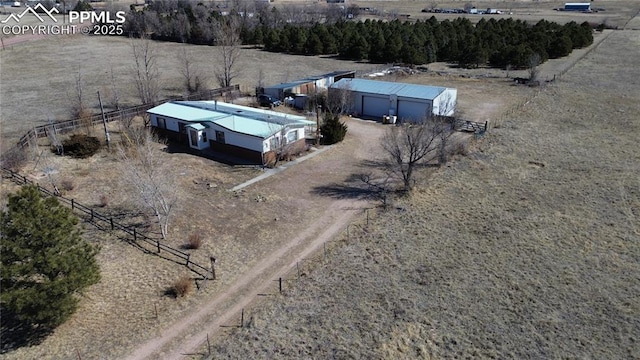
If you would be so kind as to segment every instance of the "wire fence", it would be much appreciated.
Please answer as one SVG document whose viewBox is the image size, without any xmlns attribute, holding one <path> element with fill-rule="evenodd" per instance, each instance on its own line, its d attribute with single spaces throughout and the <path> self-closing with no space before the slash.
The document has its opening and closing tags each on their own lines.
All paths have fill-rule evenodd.
<svg viewBox="0 0 640 360">
<path fill-rule="evenodd" d="M 205 279 L 215 279 L 212 268 L 200 265 L 190 259 L 191 254 L 174 248 L 169 246 L 138 232 L 136 228 L 124 225 L 114 220 L 113 217 L 106 216 L 97 212 L 92 208 L 65 197 L 44 187 L 9 169 L 1 168 L 4 177 L 8 178 L 15 183 L 19 185 L 34 185 L 45 196 L 55 197 L 62 203 L 69 206 L 75 212 L 80 214 L 87 221 L 97 225 L 101 223 L 107 225 L 105 228 L 97 226 L 101 230 L 119 231 L 125 234 L 124 239 L 147 253 L 153 254 L 185 266 L 190 270 Z"/>
<path fill-rule="evenodd" d="M 264 294 L 259 294 L 260 296 L 271 295 L 285 295 L 289 289 L 294 289 L 298 282 L 302 280 L 313 271 L 321 271 L 320 268 L 332 254 L 336 254 L 339 248 L 347 244 L 353 243 L 369 232 L 370 224 L 379 214 L 381 208 L 366 208 L 359 217 L 351 222 L 338 234 L 334 238 L 323 243 L 322 247 L 306 257 L 296 262 L 296 264 L 281 276 L 272 280 L 273 285 L 268 293 Z M 234 323 L 221 325 L 226 328 L 243 328 L 249 323 L 245 320 L 251 317 L 250 309 L 243 308 L 238 317 L 236 317 Z M 209 334 L 207 334 L 206 344 L 201 344 L 201 350 L 204 346 L 205 351 L 198 354 L 205 360 L 212 360 L 216 358 L 216 354 L 212 354 L 212 347 Z"/>
<path fill-rule="evenodd" d="M 105 122 L 119 121 L 146 114 L 146 111 L 164 102 L 182 100 L 188 101 L 209 100 L 217 96 L 222 96 L 229 93 L 234 93 L 240 90 L 239 85 L 233 85 L 228 87 L 206 90 L 186 96 L 180 96 L 168 98 L 163 100 L 145 104 L 130 107 L 105 113 Z M 98 125 L 102 124 L 103 119 L 101 114 L 95 114 L 85 118 L 74 119 L 62 121 L 58 121 L 52 124 L 41 125 L 33 128 L 20 138 L 17 144 L 18 148 L 23 149 L 28 147 L 38 139 L 47 137 L 51 131 L 55 134 L 62 134 L 71 132 L 81 127 Z"/>
</svg>

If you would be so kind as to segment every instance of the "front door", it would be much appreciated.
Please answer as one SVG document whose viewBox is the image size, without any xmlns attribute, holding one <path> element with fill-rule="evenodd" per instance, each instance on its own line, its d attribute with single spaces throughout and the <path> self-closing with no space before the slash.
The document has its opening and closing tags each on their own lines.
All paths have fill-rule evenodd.
<svg viewBox="0 0 640 360">
<path fill-rule="evenodd" d="M 198 133 L 197 131 L 192 129 L 192 130 L 189 131 L 190 144 L 192 148 L 199 148 L 198 143 Z"/>
</svg>

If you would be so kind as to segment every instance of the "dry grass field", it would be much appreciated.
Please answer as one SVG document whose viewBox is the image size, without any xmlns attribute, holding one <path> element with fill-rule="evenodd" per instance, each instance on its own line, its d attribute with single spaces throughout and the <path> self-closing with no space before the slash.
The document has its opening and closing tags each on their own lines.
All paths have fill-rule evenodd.
<svg viewBox="0 0 640 360">
<path fill-rule="evenodd" d="M 386 79 L 457 87 L 463 116 L 500 125 L 473 145 L 469 154 L 436 171 L 423 170 L 414 198 L 397 200 L 400 209 L 376 214 L 366 232 L 351 228 L 355 242 L 330 247 L 328 259 L 305 266 L 301 281 L 286 280 L 284 296 L 259 297 L 258 306 L 247 309 L 247 328 L 224 328 L 223 336 L 212 336 L 215 358 L 612 358 L 640 358 L 640 270 L 639 266 L 640 162 L 636 140 L 640 99 L 639 36 L 632 31 L 615 31 L 557 82 L 541 90 L 511 85 L 505 78 L 433 73 Z M 347 221 L 365 205 L 354 200 L 336 199 L 315 190 L 327 184 L 344 183 L 350 174 L 363 171 L 361 160 L 380 154 L 376 140 L 385 127 L 353 119 L 345 143 L 236 194 L 226 190 L 260 173 L 257 169 L 232 167 L 182 153 L 165 154 L 180 182 L 180 199 L 167 243 L 177 248 L 185 244 L 189 234 L 200 232 L 205 240 L 202 249 L 192 251 L 194 260 L 205 265 L 210 254 L 218 257 L 218 280 L 188 297 L 175 299 L 164 294 L 169 285 L 187 271 L 182 266 L 140 251 L 86 223 L 86 237 L 100 246 L 101 281 L 87 292 L 76 315 L 39 345 L 1 354 L 2 359 L 112 359 L 119 359 L 168 332 L 183 320 L 219 303 L 150 358 L 169 358 L 217 321 L 231 315 L 253 290 L 266 286 L 276 293 L 275 267 L 290 264 L 304 244 L 327 234 L 327 229 Z M 49 117 L 66 118 L 73 78 L 79 67 L 87 80 L 87 94 L 110 90 L 110 66 L 117 70 L 119 92 L 127 103 L 136 103 L 127 73 L 130 60 L 129 39 L 78 37 L 44 39 L 0 52 L 0 111 L 3 141 L 14 141 L 23 131 Z M 47 165 L 57 170 L 56 178 L 71 178 L 77 186 L 65 195 L 129 222 L 141 221 L 116 177 L 119 165 L 113 153 L 104 151 L 85 162 L 47 155 L 23 169 L 31 178 L 46 184 L 41 169 Z M 241 84 L 244 91 L 254 87 L 261 67 L 267 84 L 340 69 L 371 70 L 371 65 L 314 57 L 287 56 L 243 49 Z M 183 44 L 158 44 L 162 74 L 164 95 L 180 94 L 176 55 Z M 272 266 L 236 292 L 230 291 L 264 260 L 286 248 Z M 201 59 L 213 59 L 212 47 L 190 47 Z M 1 192 L 13 191 L 15 186 L 2 179 Z M 110 200 L 106 207 L 99 207 L 101 194 Z M 211 72 L 211 60 L 201 62 Z M 287 247 L 299 237 L 300 246 Z M 226 325 L 239 321 L 233 316 Z"/>
<path fill-rule="evenodd" d="M 251 312 L 249 325 L 215 345 L 213 358 L 271 358 L 288 359 L 311 358 L 423 359 L 458 358 L 557 358 L 638 359 L 640 355 L 640 168 L 636 134 L 640 131 L 640 69 L 636 63 L 640 55 L 640 37 L 635 31 L 617 31 L 555 84 L 547 87 L 508 121 L 477 144 L 476 151 L 429 175 L 413 198 L 397 203 L 404 211 L 392 210 L 377 217 L 367 232 L 360 233 L 357 240 L 340 248 L 283 296 L 266 300 Z"/>
</svg>

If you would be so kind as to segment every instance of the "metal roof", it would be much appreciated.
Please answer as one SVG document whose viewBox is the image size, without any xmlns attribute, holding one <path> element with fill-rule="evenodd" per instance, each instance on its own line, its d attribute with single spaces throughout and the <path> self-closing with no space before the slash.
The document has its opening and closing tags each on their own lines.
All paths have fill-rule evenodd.
<svg viewBox="0 0 640 360">
<path fill-rule="evenodd" d="M 267 138 L 285 128 L 292 128 L 315 124 L 313 121 L 309 121 L 302 116 L 287 114 L 244 106 L 213 101 L 173 101 L 159 105 L 147 111 L 152 114 L 169 117 L 184 121 L 191 122 L 206 127 L 206 123 L 213 123 L 238 133 Z"/>
<path fill-rule="evenodd" d="M 295 87 L 304 84 L 314 82 L 321 79 L 334 77 L 337 76 L 351 74 L 356 72 L 348 69 L 343 71 L 335 71 L 321 75 L 311 76 L 301 79 L 275 85 L 270 86 L 266 86 L 265 89 L 286 89 Z"/>
<path fill-rule="evenodd" d="M 351 78 L 343 78 L 329 87 L 335 89 L 345 89 L 358 92 L 365 93 L 383 95 L 390 95 L 394 94 L 399 97 L 434 100 L 439 95 L 447 89 L 442 87 L 415 84 L 391 82 Z"/>
</svg>

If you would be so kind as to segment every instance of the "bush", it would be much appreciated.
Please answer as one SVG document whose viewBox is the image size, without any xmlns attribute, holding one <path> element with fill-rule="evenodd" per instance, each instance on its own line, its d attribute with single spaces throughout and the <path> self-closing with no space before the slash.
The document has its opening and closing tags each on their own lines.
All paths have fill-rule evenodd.
<svg viewBox="0 0 640 360">
<path fill-rule="evenodd" d="M 169 292 L 176 297 L 183 297 L 192 291 L 193 286 L 193 282 L 189 277 L 185 275 L 180 278 L 173 283 L 171 287 Z"/>
<path fill-rule="evenodd" d="M 202 243 L 202 239 L 199 233 L 194 233 L 189 236 L 188 241 L 187 248 L 190 249 L 198 249 L 201 247 Z"/>
<path fill-rule="evenodd" d="M 61 182 L 61 188 L 66 191 L 72 191 L 75 187 L 73 180 L 69 179 L 63 179 Z"/>
<path fill-rule="evenodd" d="M 1 165 L 6 168 L 10 169 L 14 171 L 19 171 L 26 162 L 27 160 L 27 156 L 24 150 L 20 149 L 15 146 L 7 151 L 1 156 L 0 161 Z"/>
<path fill-rule="evenodd" d="M 64 153 L 69 155 L 75 158 L 87 158 L 92 156 L 97 153 L 101 146 L 100 142 L 98 138 L 81 134 L 74 134 L 68 139 L 63 142 Z"/>
<path fill-rule="evenodd" d="M 321 127 L 322 143 L 326 145 L 334 144 L 343 140 L 346 135 L 347 131 L 347 127 L 344 123 L 340 121 L 340 118 L 338 114 L 333 114 L 327 113 L 324 117 L 324 123 Z"/>
<path fill-rule="evenodd" d="M 105 207 L 107 206 L 109 201 L 107 196 L 103 194 L 103 195 L 100 196 L 99 201 L 99 206 L 101 207 Z"/>
</svg>

